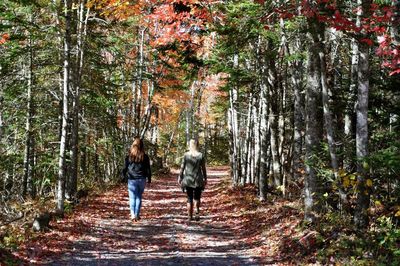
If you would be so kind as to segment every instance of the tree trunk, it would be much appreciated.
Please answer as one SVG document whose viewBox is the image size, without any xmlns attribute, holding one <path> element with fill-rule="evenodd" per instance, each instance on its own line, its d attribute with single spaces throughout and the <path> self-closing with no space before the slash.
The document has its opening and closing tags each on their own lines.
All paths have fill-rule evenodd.
<svg viewBox="0 0 400 266">
<path fill-rule="evenodd" d="M 195 96 L 195 92 L 197 81 L 193 81 L 193 82 L 190 89 L 190 98 L 187 112 L 186 113 L 186 130 L 185 128 L 186 136 L 186 142 L 187 146 L 189 145 L 189 141 L 194 137 L 193 132 L 194 134 L 194 127 L 193 129 L 194 122 L 193 124 L 194 114 L 194 106 Z"/>
<path fill-rule="evenodd" d="M 265 201 L 267 197 L 268 171 L 268 161 L 267 163 L 268 157 L 267 153 L 268 147 L 267 143 L 268 135 L 267 117 L 268 111 L 267 88 L 264 83 L 261 86 L 261 91 L 259 107 L 260 125 L 260 159 L 259 182 L 259 197 L 261 201 Z"/>
<path fill-rule="evenodd" d="M 358 65 L 359 49 L 357 40 L 353 38 L 351 42 L 351 58 L 350 79 L 350 83 L 348 95 L 345 115 L 344 122 L 344 132 L 345 140 L 344 155 L 343 166 L 346 171 L 350 172 L 354 171 L 354 167 L 353 163 L 355 155 L 355 149 L 353 139 L 353 122 L 355 102 L 355 97 L 356 89 L 358 85 Z"/>
<path fill-rule="evenodd" d="M 370 74 L 369 65 L 369 47 L 366 43 L 360 42 L 359 45 L 359 60 L 358 83 L 357 105 L 356 112 L 357 119 L 356 128 L 356 145 L 357 167 L 357 197 L 354 218 L 355 225 L 360 228 L 364 228 L 368 226 L 368 210 L 370 199 L 370 192 L 367 185 L 368 173 L 368 167 L 365 161 L 368 155 L 368 113 L 369 79 Z M 358 0 L 359 5 L 362 6 L 362 12 L 361 16 L 368 17 L 371 3 L 370 0 Z M 368 37 L 365 33 L 363 37 Z"/>
<path fill-rule="evenodd" d="M 63 79 L 63 99 L 62 103 L 63 107 L 62 117 L 61 134 L 60 144 L 59 159 L 58 179 L 57 190 L 57 212 L 64 213 L 65 186 L 66 174 L 66 154 L 67 138 L 68 116 L 68 103 L 69 97 L 70 77 L 70 51 L 71 43 L 70 45 L 71 35 L 71 16 L 72 0 L 65 0 L 64 8 L 65 22 L 64 49 Z"/>
<path fill-rule="evenodd" d="M 35 189 L 33 183 L 33 167 L 34 145 L 33 128 L 32 128 L 34 113 L 34 103 L 32 91 L 33 83 L 33 49 L 32 45 L 33 45 L 32 37 L 30 35 L 29 42 L 29 46 L 28 65 L 26 70 L 27 80 L 27 110 L 25 132 L 25 143 L 24 166 L 24 173 L 23 188 L 22 195 L 25 197 L 27 193 L 32 197 L 36 196 L 35 195 Z"/>
<path fill-rule="evenodd" d="M 83 70 L 84 58 L 84 42 L 87 30 L 87 23 L 89 15 L 89 9 L 86 10 L 86 16 L 85 11 L 86 1 L 81 0 L 79 6 L 78 13 L 77 42 L 77 53 L 76 68 L 74 72 L 75 75 L 74 80 L 75 90 L 73 94 L 72 128 L 71 137 L 71 158 L 70 177 L 68 186 L 68 194 L 69 198 L 73 198 L 77 191 L 78 170 L 79 156 L 79 125 L 80 103 L 80 94 L 82 74 Z"/>
<path fill-rule="evenodd" d="M 329 151 L 331 160 L 331 165 L 335 178 L 338 176 L 338 162 L 336 152 L 336 144 L 334 134 L 332 113 L 329 105 L 330 101 L 329 91 L 327 79 L 326 61 L 326 57 L 324 49 L 325 49 L 321 43 L 318 48 L 319 59 L 320 63 L 320 76 L 322 91 L 323 114 L 324 118 L 324 123 L 328 144 Z"/>
<path fill-rule="evenodd" d="M 261 118 L 261 101 L 256 99 L 257 103 L 253 107 L 254 123 L 254 131 L 253 133 L 254 137 L 254 141 L 253 162 L 252 166 L 253 170 L 253 181 L 258 187 L 260 183 L 260 164 L 261 142 L 260 130 Z"/>
<path fill-rule="evenodd" d="M 241 161 L 239 139 L 239 130 L 238 109 L 237 111 L 238 103 L 238 89 L 236 86 L 232 86 L 229 92 L 230 100 L 229 118 L 231 142 L 230 143 L 232 149 L 231 152 L 231 163 L 233 174 L 233 180 L 235 185 L 238 185 L 241 177 Z M 237 54 L 235 54 L 233 60 L 234 69 L 239 66 L 239 58 Z"/>
<path fill-rule="evenodd" d="M 251 157 L 249 157 L 249 154 L 251 154 L 251 133 L 253 130 L 253 125 L 252 120 L 253 118 L 251 114 L 252 114 L 253 104 L 253 94 L 249 92 L 248 98 L 250 101 L 248 104 L 248 108 L 246 124 L 246 129 L 245 144 L 243 148 L 242 165 L 242 170 L 243 176 L 241 181 L 241 185 L 243 185 L 250 182 L 250 174 L 249 176 L 250 171 Z"/>
<path fill-rule="evenodd" d="M 298 180 L 301 175 L 301 170 L 303 166 L 301 158 L 302 158 L 303 139 L 302 132 L 304 129 L 304 124 L 303 109 L 304 103 L 301 90 L 301 79 L 299 73 L 302 64 L 300 61 L 296 61 L 290 66 L 292 71 L 293 95 L 294 98 L 293 102 L 293 154 L 293 158 L 292 171 L 294 180 Z"/>
<path fill-rule="evenodd" d="M 230 107 L 229 114 L 230 122 L 229 120 L 230 128 L 231 141 L 232 153 L 231 160 L 233 175 L 234 184 L 236 185 L 239 183 L 240 177 L 239 173 L 240 169 L 240 158 L 238 148 L 238 119 L 236 107 L 237 93 L 236 91 L 233 87 L 230 91 Z"/>
<path fill-rule="evenodd" d="M 141 29 L 140 34 L 140 43 L 139 52 L 138 81 L 136 101 L 135 124 L 135 135 L 137 135 L 141 133 L 142 126 L 141 123 L 142 100 L 143 96 L 143 80 L 144 58 L 144 41 L 145 29 Z"/>
<path fill-rule="evenodd" d="M 317 99 L 320 97 L 320 90 L 319 59 L 318 51 L 319 39 L 314 35 L 318 35 L 318 22 L 310 19 L 309 24 L 313 42 L 309 47 L 308 56 L 308 74 L 306 94 L 306 130 L 305 134 L 306 156 L 306 172 L 304 188 L 304 203 L 305 201 L 304 220 L 307 222 L 313 223 L 316 219 L 317 205 L 316 192 L 317 194 L 317 179 L 315 167 L 314 157 L 319 143 L 318 134 Z"/>
<path fill-rule="evenodd" d="M 282 185 L 281 166 L 279 152 L 279 140 L 278 123 L 279 117 L 278 106 L 280 101 L 277 96 L 277 92 L 275 88 L 277 86 L 276 81 L 276 76 L 275 69 L 273 66 L 274 62 L 270 62 L 270 67 L 268 71 L 269 96 L 269 105 L 268 119 L 270 134 L 270 144 L 272 160 L 272 165 L 271 174 L 270 178 L 272 178 L 274 187 L 279 187 Z"/>
</svg>

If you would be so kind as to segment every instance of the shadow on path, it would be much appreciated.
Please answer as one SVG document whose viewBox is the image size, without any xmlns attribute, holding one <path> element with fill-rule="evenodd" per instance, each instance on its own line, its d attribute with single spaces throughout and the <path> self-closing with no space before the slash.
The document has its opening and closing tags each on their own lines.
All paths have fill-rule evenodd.
<svg viewBox="0 0 400 266">
<path fill-rule="evenodd" d="M 227 212 L 231 212 L 228 206 L 220 206 L 221 187 L 219 183 L 227 173 L 225 168 L 209 169 L 209 183 L 203 196 L 201 215 L 200 221 L 187 223 L 186 218 L 186 199 L 176 182 L 176 173 L 163 176 L 156 180 L 145 190 L 142 211 L 142 220 L 135 223 L 129 220 L 128 195 L 126 187 L 122 186 L 114 189 L 101 196 L 91 198 L 76 210 L 72 216 L 56 225 L 54 230 L 43 235 L 41 239 L 37 239 L 25 247 L 25 259 L 31 263 L 50 265 L 260 265 L 260 258 L 252 257 L 248 252 L 249 248 L 258 243 L 246 243 L 241 241 L 231 224 Z"/>
</svg>

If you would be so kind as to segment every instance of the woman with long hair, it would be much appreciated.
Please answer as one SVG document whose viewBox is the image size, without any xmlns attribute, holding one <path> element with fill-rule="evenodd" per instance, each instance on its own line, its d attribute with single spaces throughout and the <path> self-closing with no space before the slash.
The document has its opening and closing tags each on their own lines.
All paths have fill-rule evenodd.
<svg viewBox="0 0 400 266">
<path fill-rule="evenodd" d="M 151 182 L 151 175 L 150 160 L 147 154 L 145 153 L 143 140 L 138 137 L 135 137 L 131 146 L 128 154 L 125 159 L 125 166 L 123 170 L 123 174 L 128 180 L 129 203 L 130 209 L 130 216 L 132 220 L 137 221 L 140 219 L 140 213 L 142 202 L 142 195 L 144 191 L 146 184 L 146 178 L 149 185 Z"/>
<path fill-rule="evenodd" d="M 195 219 L 199 221 L 200 204 L 201 194 L 205 187 L 207 183 L 207 176 L 205 163 L 205 159 L 202 153 L 198 149 L 198 141 L 193 139 L 189 140 L 189 151 L 185 153 L 182 164 L 179 176 L 178 177 L 178 182 L 181 186 L 183 190 L 186 190 L 187 196 L 187 207 L 188 219 L 189 221 L 193 220 L 193 208 L 195 208 Z"/>
</svg>

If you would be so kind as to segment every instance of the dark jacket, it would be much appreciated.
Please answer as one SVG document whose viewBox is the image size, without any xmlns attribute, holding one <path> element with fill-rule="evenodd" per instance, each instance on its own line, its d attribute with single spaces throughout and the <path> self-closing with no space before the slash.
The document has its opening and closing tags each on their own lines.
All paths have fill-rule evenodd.
<svg viewBox="0 0 400 266">
<path fill-rule="evenodd" d="M 151 173 L 150 160 L 147 154 L 146 155 L 145 153 L 143 162 L 132 162 L 129 160 L 129 156 L 126 156 L 125 161 L 125 165 L 123 171 L 123 176 L 127 178 L 128 179 L 138 179 L 147 178 L 149 184 L 150 182 L 151 184 Z"/>
<path fill-rule="evenodd" d="M 197 188 L 204 188 L 207 180 L 205 161 L 203 154 L 200 153 L 196 156 L 191 155 L 190 153 L 186 153 L 184 156 L 178 181 L 181 181 L 182 188 L 186 187 Z"/>
</svg>

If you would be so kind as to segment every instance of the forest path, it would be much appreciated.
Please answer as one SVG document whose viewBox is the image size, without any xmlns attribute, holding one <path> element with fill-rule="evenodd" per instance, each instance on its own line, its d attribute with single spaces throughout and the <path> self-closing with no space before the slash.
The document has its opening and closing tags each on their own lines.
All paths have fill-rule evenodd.
<svg viewBox="0 0 400 266">
<path fill-rule="evenodd" d="M 142 219 L 138 222 L 129 221 L 128 196 L 126 186 L 120 186 L 96 197 L 90 197 L 76 208 L 72 215 L 54 224 L 54 229 L 26 245 L 24 257 L 30 262 L 49 265 L 260 265 L 259 257 L 249 254 L 250 246 L 240 239 L 238 234 L 241 220 L 232 220 L 232 206 L 221 199 L 226 184 L 221 185 L 223 177 L 227 175 L 227 168 L 210 168 L 208 173 L 209 179 L 208 185 L 202 196 L 201 220 L 188 223 L 186 213 L 186 197 L 176 182 L 177 172 L 162 176 L 147 187 L 143 196 Z"/>
</svg>

